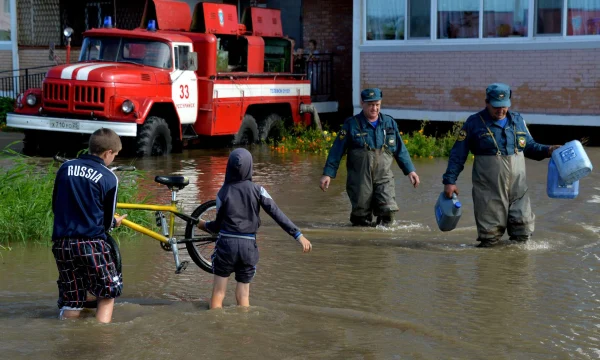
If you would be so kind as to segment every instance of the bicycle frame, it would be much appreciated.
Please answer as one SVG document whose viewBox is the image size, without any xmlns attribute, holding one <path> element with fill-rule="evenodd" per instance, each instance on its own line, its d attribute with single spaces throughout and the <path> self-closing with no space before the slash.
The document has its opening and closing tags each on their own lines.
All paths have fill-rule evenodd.
<svg viewBox="0 0 600 360">
<path fill-rule="evenodd" d="M 116 209 L 156 211 L 157 225 L 162 227 L 164 233 L 161 234 L 127 219 L 123 219 L 121 224 L 133 230 L 148 236 L 154 239 L 170 246 L 174 257 L 176 268 L 176 273 L 179 273 L 187 267 L 187 261 L 181 262 L 179 258 L 179 250 L 177 246 L 178 242 L 174 235 L 175 223 L 175 217 L 178 217 L 185 221 L 194 225 L 198 224 L 198 219 L 193 218 L 178 211 L 177 206 L 177 191 L 171 190 L 172 194 L 171 205 L 134 204 L 132 203 L 117 203 Z M 163 212 L 169 212 L 168 225 Z M 184 242 L 188 240 L 184 238 Z"/>
</svg>

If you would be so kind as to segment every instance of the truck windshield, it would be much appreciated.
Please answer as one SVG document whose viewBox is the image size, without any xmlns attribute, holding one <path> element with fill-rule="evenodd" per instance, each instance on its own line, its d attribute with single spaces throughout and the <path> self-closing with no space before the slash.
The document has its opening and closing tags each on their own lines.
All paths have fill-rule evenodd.
<svg viewBox="0 0 600 360">
<path fill-rule="evenodd" d="M 86 37 L 83 42 L 79 61 L 102 61 L 134 63 L 165 69 L 171 69 L 173 64 L 169 45 L 163 42 L 128 38 L 110 37 Z"/>
</svg>

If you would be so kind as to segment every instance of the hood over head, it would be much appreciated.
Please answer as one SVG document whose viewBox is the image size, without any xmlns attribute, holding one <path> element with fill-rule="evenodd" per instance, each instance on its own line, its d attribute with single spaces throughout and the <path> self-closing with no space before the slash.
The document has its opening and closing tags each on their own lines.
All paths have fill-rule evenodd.
<svg viewBox="0 0 600 360">
<path fill-rule="evenodd" d="M 226 171 L 225 179 L 225 183 L 236 182 L 248 180 L 252 181 L 253 163 L 252 156 L 249 151 L 243 148 L 237 148 L 231 152 L 228 161 Z"/>
</svg>

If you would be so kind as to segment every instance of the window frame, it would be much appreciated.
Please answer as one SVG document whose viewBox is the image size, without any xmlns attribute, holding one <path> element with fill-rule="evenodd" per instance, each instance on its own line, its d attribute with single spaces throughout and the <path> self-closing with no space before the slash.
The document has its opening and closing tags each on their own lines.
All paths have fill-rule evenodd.
<svg viewBox="0 0 600 360">
<path fill-rule="evenodd" d="M 10 40 L 0 40 L 0 50 L 4 51 L 8 50 L 12 50 L 12 42 L 14 41 L 13 36 L 14 38 L 13 29 L 14 27 L 13 22 L 15 17 L 13 15 L 14 10 L 12 9 L 13 1 L 11 0 L 5 0 L 5 4 L 8 3 L 9 9 L 9 20 L 10 18 L 9 26 Z M 16 5 L 16 1 L 14 1 L 15 6 Z"/>
<path fill-rule="evenodd" d="M 367 40 L 367 0 L 357 0 L 356 4 L 360 4 L 361 10 L 361 21 L 360 48 L 367 49 L 373 48 L 383 52 L 385 47 L 402 47 L 419 49 L 434 46 L 442 46 L 446 49 L 453 45 L 465 46 L 474 45 L 472 49 L 477 49 L 479 45 L 491 45 L 480 49 L 484 50 L 493 45 L 501 45 L 505 48 L 513 44 L 519 47 L 535 45 L 541 48 L 563 48 L 565 44 L 579 43 L 584 44 L 600 42 L 600 35 L 567 35 L 568 0 L 563 0 L 562 13 L 561 34 L 537 35 L 535 31 L 536 27 L 537 0 L 528 0 L 528 7 L 527 36 L 502 38 L 498 37 L 483 37 L 484 7 L 484 0 L 479 0 L 479 23 L 478 38 L 445 39 L 437 37 L 438 25 L 438 0 L 423 0 L 431 2 L 430 11 L 430 38 L 409 38 L 410 11 L 409 0 L 389 0 L 393 1 L 404 1 L 405 13 L 404 30 L 405 38 L 401 40 L 397 39 L 391 40 Z"/>
</svg>

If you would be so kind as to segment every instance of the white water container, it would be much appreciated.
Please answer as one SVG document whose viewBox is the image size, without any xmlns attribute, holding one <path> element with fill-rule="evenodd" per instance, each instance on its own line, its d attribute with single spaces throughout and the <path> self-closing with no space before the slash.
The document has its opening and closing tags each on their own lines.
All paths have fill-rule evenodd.
<svg viewBox="0 0 600 360">
<path fill-rule="evenodd" d="M 460 201 L 459 202 L 455 193 L 453 193 L 453 198 L 447 198 L 443 191 L 438 198 L 437 202 L 434 209 L 436 219 L 438 226 L 441 231 L 450 231 L 454 229 L 458 223 L 462 214 L 462 207 Z"/>
<path fill-rule="evenodd" d="M 554 151 L 552 157 L 562 180 L 567 184 L 571 184 L 576 181 L 588 175 L 592 171 L 593 167 L 581 143 L 577 140 L 574 140 L 567 143 Z"/>
</svg>

